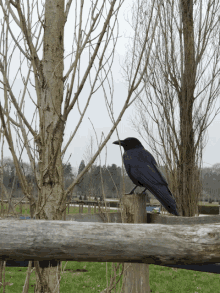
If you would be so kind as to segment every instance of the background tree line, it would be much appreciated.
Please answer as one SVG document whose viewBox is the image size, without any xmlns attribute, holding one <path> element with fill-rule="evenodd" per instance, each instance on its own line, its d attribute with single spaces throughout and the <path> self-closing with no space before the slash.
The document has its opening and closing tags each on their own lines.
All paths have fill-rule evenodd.
<svg viewBox="0 0 220 293">
<path fill-rule="evenodd" d="M 104 195 L 108 198 L 121 198 L 123 191 L 123 179 L 125 184 L 125 192 L 129 192 L 133 186 L 132 182 L 125 172 L 125 170 L 115 164 L 106 166 L 92 165 L 88 172 L 84 175 L 80 183 L 75 188 L 72 193 L 68 198 L 69 200 L 73 196 L 99 197 Z M 220 164 L 216 164 L 209 168 L 207 167 L 201 169 L 201 178 L 200 178 L 202 186 L 202 200 L 220 200 Z M 13 192 L 13 197 L 18 197 L 22 196 L 21 185 L 14 166 L 13 160 L 9 158 L 5 158 L 3 164 L 4 165 L 3 172 L 3 184 L 8 190 Z M 85 167 L 85 163 L 83 159 L 80 164 L 77 173 L 70 163 L 63 164 L 64 183 L 66 189 L 70 185 L 72 181 Z M 21 162 L 20 164 L 25 174 L 27 182 L 32 185 L 32 191 L 34 196 L 37 197 L 37 187 L 35 177 L 29 164 L 25 162 Z M 159 167 L 166 177 L 166 168 L 163 166 Z M 137 192 L 141 192 L 143 189 L 139 187 Z"/>
</svg>

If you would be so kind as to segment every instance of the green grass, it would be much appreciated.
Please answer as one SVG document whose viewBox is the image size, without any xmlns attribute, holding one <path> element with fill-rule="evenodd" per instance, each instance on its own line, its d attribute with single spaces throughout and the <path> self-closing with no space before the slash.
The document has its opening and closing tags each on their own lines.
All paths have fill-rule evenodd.
<svg viewBox="0 0 220 293">
<path fill-rule="evenodd" d="M 219 275 L 210 273 L 193 271 L 183 269 L 169 268 L 160 266 L 150 265 L 150 287 L 152 292 L 165 293 L 171 292 L 174 293 L 187 293 L 185 292 L 194 293 L 203 293 L 220 292 L 219 287 Z"/>
<path fill-rule="evenodd" d="M 64 272 L 62 276 L 60 287 L 60 292 L 67 292 L 71 293 L 74 292 L 78 293 L 91 292 L 100 292 L 106 288 L 106 263 L 104 262 L 95 263 L 91 262 L 68 262 Z M 110 282 L 110 271 L 111 263 L 108 263 L 108 279 Z M 64 262 L 62 264 L 64 267 Z"/>
<path fill-rule="evenodd" d="M 20 267 L 22 268 L 16 267 L 6 267 L 5 270 L 5 281 L 6 285 L 5 290 L 6 293 L 13 293 L 22 292 L 26 277 L 26 274 L 27 268 Z M 34 292 L 35 277 L 35 273 L 32 273 L 30 279 L 29 287 L 29 291 L 27 292 Z M 3 291 L 3 287 L 0 288 L 0 293 L 4 292 Z"/>
<path fill-rule="evenodd" d="M 66 214 L 69 215 L 74 214 L 78 214 L 79 212 L 79 207 L 70 206 L 69 209 L 69 214 L 68 211 L 68 206 L 66 209 Z M 30 216 L 30 206 L 27 204 L 23 204 L 22 207 L 22 215 Z M 14 209 L 17 214 L 20 214 L 20 207 L 19 205 L 14 208 Z M 6 211 L 8 211 L 8 204 L 4 204 L 6 203 L 3 204 L 5 213 L 7 214 Z M 83 213 L 88 213 L 88 209 L 87 207 L 83 207 Z M 119 212 L 116 210 L 107 210 L 112 213 L 115 212 Z M 91 214 L 94 214 L 94 208 L 91 207 Z M 97 206 L 96 209 L 96 213 L 100 212 L 99 211 Z M 105 211 L 105 207 L 102 207 L 102 210 Z M 10 211 L 10 214 L 12 214 L 12 211 Z M 1 208 L 0 210 L 1 212 Z"/>
<path fill-rule="evenodd" d="M 69 213 L 68 212 L 68 207 L 66 210 L 67 213 L 65 214 L 77 214 L 79 213 L 79 207 L 70 206 L 69 209 Z M 30 215 L 30 209 L 28 204 L 23 204 L 22 207 L 22 215 L 26 215 L 26 216 Z M 207 206 L 219 206 L 217 205 L 207 203 L 206 204 L 202 204 L 202 202 L 197 203 L 200 205 Z M 20 207 L 18 204 L 15 208 L 15 212 L 18 214 L 20 214 Z M 3 204 L 5 212 L 8 210 L 8 204 L 3 203 L 5 204 Z M 87 207 L 83 207 L 83 213 L 88 213 L 88 209 Z M 117 212 L 119 212 L 116 210 L 109 210 L 110 213 Z M 94 208 L 91 208 L 91 214 L 94 214 Z M 98 207 L 96 207 L 96 213 L 98 213 Z M 105 211 L 105 207 L 102 207 L 103 211 Z M 11 210 L 10 213 L 11 214 L 12 214 Z M 152 204 L 153 206 L 153 203 Z"/>
<path fill-rule="evenodd" d="M 28 204 L 23 204 L 22 207 L 22 214 L 25 215 L 30 215 L 30 205 Z M 13 205 L 15 213 L 20 214 L 20 205 L 18 205 L 15 207 L 14 208 L 14 203 Z M 3 204 L 4 212 L 7 216 L 8 208 L 8 204 L 5 203 Z M 10 215 L 13 215 L 13 213 L 11 209 L 10 211 Z M 1 213 L 1 204 L 0 206 L 0 215 Z"/>
<path fill-rule="evenodd" d="M 207 206 L 219 206 L 219 204 L 215 204 L 206 202 L 205 203 L 201 202 L 198 202 L 198 205 Z"/>
<path fill-rule="evenodd" d="M 71 214 L 78 214 L 79 212 L 79 207 L 70 206 L 69 209 L 69 214 L 68 212 L 68 208 L 66 209 L 66 213 L 70 215 Z M 83 207 L 83 213 L 88 213 L 88 209 L 87 207 Z M 113 212 L 119 212 L 116 210 L 108 210 L 107 208 L 108 211 L 112 213 Z M 91 208 L 91 214 L 94 214 L 94 210 L 95 209 Z M 96 208 L 96 213 L 100 212 L 99 211 L 97 207 Z M 105 207 L 102 207 L 103 212 L 105 211 Z"/>
<path fill-rule="evenodd" d="M 155 293 L 166 293 L 170 292 L 175 293 L 187 293 L 185 292 L 194 293 L 207 293 L 220 292 L 219 285 L 219 275 L 210 273 L 191 271 L 182 269 L 170 268 L 159 266 L 151 265 L 149 266 L 150 272 L 150 289 Z M 96 262 L 98 263 L 88 262 L 68 262 L 63 273 L 62 274 L 60 286 L 60 292 L 77 293 L 81 293 L 100 292 L 106 288 L 106 263 Z M 22 292 L 23 287 L 25 280 L 27 268 L 14 268 L 6 267 L 6 293 L 13 293 Z M 30 293 L 34 292 L 35 272 L 33 272 L 30 279 L 29 290 Z M 108 280 L 110 280 L 110 272 L 111 263 L 108 263 Z M 66 262 L 62 262 L 62 268 L 64 268 Z M 3 288 L 0 288 L 0 293 L 3 293 Z"/>
</svg>

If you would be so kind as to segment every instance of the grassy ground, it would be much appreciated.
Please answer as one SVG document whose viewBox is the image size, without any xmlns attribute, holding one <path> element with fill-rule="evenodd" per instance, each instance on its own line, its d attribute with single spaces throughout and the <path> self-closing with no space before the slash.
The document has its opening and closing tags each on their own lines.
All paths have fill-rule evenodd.
<svg viewBox="0 0 220 293">
<path fill-rule="evenodd" d="M 199 201 L 198 203 L 199 205 L 208 206 L 218 206 L 220 205 L 216 202 L 211 203 L 205 202 L 203 202 Z"/>
<path fill-rule="evenodd" d="M 27 204 L 23 204 L 22 207 L 22 215 L 30 216 L 30 206 Z M 68 208 L 66 209 L 66 213 L 68 214 L 78 214 L 79 212 L 79 207 L 70 206 L 69 209 L 69 213 L 68 212 Z M 15 212 L 20 214 L 20 207 L 18 206 L 17 205 L 14 209 Z M 3 204 L 5 212 L 8 210 L 8 204 Z M 88 213 L 88 209 L 87 207 L 83 207 L 83 213 Z M 107 210 L 112 213 L 113 212 L 117 212 L 117 210 Z M 94 210 L 95 209 L 91 208 L 91 214 L 94 214 Z M 98 209 L 96 206 L 96 213 L 98 213 Z M 14 215 L 13 214 L 10 210 L 10 215 Z M 102 207 L 103 211 L 105 210 L 105 207 Z"/>
<path fill-rule="evenodd" d="M 67 210 L 67 214 L 76 214 L 79 213 L 79 207 L 70 206 L 69 209 L 69 213 L 68 212 L 68 208 L 67 208 L 66 212 Z M 88 213 L 88 208 L 84 207 L 83 208 L 83 213 Z M 108 211 L 112 213 L 113 212 L 118 212 L 118 210 L 108 210 L 107 208 Z M 95 209 L 91 208 L 91 214 L 94 214 L 94 210 Z M 98 213 L 98 209 L 96 206 L 96 213 Z M 103 211 L 105 211 L 105 207 L 102 207 Z"/>
<path fill-rule="evenodd" d="M 158 293 L 166 293 L 170 292 L 175 293 L 203 293 L 220 292 L 219 281 L 219 275 L 215 274 L 185 270 L 181 269 L 161 267 L 161 266 L 150 265 L 150 284 L 151 292 Z M 63 262 L 61 267 L 66 269 L 62 272 L 60 287 L 60 293 L 79 293 L 102 292 L 106 287 L 106 263 L 76 262 L 68 262 L 66 266 L 65 266 L 66 262 Z M 13 268 L 7 267 L 5 279 L 6 283 L 6 293 L 13 293 L 22 292 L 23 287 L 25 280 L 27 268 Z M 34 292 L 35 274 L 33 271 L 30 279 L 29 290 L 30 293 Z M 111 263 L 108 263 L 108 282 L 110 279 L 110 269 Z M 3 293 L 3 288 L 0 288 L 0 293 Z"/>
<path fill-rule="evenodd" d="M 25 215 L 30 216 L 30 206 L 27 204 L 23 204 L 22 207 L 22 214 Z M 16 214 L 20 214 L 20 206 L 18 205 L 14 207 L 14 205 L 13 203 L 14 211 Z M 7 213 L 9 205 L 5 203 L 3 203 L 4 212 L 7 216 Z M 12 210 L 10 210 L 9 214 L 12 215 L 14 215 Z M 0 216 L 1 214 L 1 209 L 0 211 Z"/>
<path fill-rule="evenodd" d="M 28 216 L 26 215 L 30 215 L 30 209 L 28 204 L 23 204 L 22 207 L 22 214 Z M 69 214 L 75 214 L 79 213 L 79 207 L 70 206 L 69 209 Z M 214 204 L 210 204 L 207 202 L 204 203 L 199 201 L 198 205 L 211 206 L 218 206 L 218 204 L 216 203 Z M 156 204 L 161 204 L 155 199 L 151 199 L 151 202 L 149 202 L 153 205 Z M 20 207 L 17 205 L 14 209 L 16 213 L 20 213 Z M 83 213 L 88 213 L 88 209 L 87 207 L 83 207 Z M 4 210 L 7 211 L 8 209 L 8 204 L 3 203 L 5 204 L 2 205 L 4 206 Z M 92 207 L 91 209 L 91 214 L 95 213 L 94 212 L 94 210 Z M 117 210 L 109 210 L 109 212 L 117 212 Z M 98 213 L 98 208 L 96 208 L 96 213 Z M 10 215 L 14 215 L 13 214 L 10 210 Z M 66 210 L 68 215 L 68 207 Z"/>
</svg>

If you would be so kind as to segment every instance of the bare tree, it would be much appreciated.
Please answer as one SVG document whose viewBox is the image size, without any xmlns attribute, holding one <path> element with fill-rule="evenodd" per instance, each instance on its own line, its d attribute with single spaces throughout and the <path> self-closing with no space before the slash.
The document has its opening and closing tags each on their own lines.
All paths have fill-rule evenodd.
<svg viewBox="0 0 220 293">
<path fill-rule="evenodd" d="M 167 173 L 170 177 L 171 188 L 176 197 L 178 208 L 181 215 L 186 216 L 194 216 L 197 211 L 197 201 L 201 192 L 200 175 L 200 166 L 202 158 L 202 151 L 205 145 L 205 136 L 207 128 L 219 112 L 219 108 L 214 109 L 219 93 L 219 59 L 220 55 L 219 38 L 219 7 L 220 1 L 199 1 L 187 0 L 176 1 L 172 0 L 164 2 L 158 7 L 159 13 L 159 24 L 156 31 L 153 47 L 153 51 L 145 77 L 149 81 L 146 85 L 144 94 L 145 98 L 140 96 L 136 104 L 138 114 L 132 121 L 133 126 L 139 133 L 151 146 L 167 168 Z M 150 1 L 145 1 L 142 12 L 138 17 L 137 21 L 143 25 L 140 31 L 140 48 L 142 41 L 141 34 L 145 29 L 145 19 L 149 17 L 147 7 Z M 156 136 L 155 125 L 158 131 Z"/>
<path fill-rule="evenodd" d="M 212 167 L 212 168 L 218 175 L 220 172 L 220 163 L 215 163 Z"/>
<path fill-rule="evenodd" d="M 0 0 L 0 4 L 2 17 L 0 41 L 0 65 L 3 102 L 0 106 L 1 135 L 5 135 L 16 169 L 16 173 L 21 183 L 24 195 L 31 201 L 31 191 L 19 162 L 25 147 L 33 171 L 36 178 L 38 193 L 35 215 L 37 219 L 43 219 L 56 220 L 61 219 L 66 206 L 66 197 L 92 165 L 108 141 L 121 119 L 125 111 L 137 96 L 133 95 L 135 90 L 141 91 L 140 84 L 147 67 L 149 58 L 142 62 L 147 43 L 150 39 L 152 44 L 153 34 L 149 34 L 151 26 L 155 32 L 158 17 L 149 19 L 149 29 L 146 30 L 138 60 L 131 57 L 131 66 L 129 70 L 128 93 L 118 117 L 114 120 L 113 111 L 113 91 L 110 91 L 110 100 L 105 96 L 108 109 L 112 118 L 112 127 L 104 139 L 99 143 L 99 147 L 83 170 L 65 190 L 64 188 L 62 158 L 78 130 L 94 94 L 101 86 L 105 92 L 106 85 L 112 90 L 111 70 L 118 33 L 118 12 L 124 0 L 114 1 L 94 1 L 86 2 L 86 8 L 83 0 L 75 1 L 70 0 L 66 1 L 66 8 L 64 0 L 45 0 L 41 7 L 38 0 L 18 1 Z M 41 262 L 35 262 L 35 268 L 37 281 L 35 292 L 59 292 L 59 284 L 60 278 L 59 267 L 45 268 Z M 80 118 L 66 145 L 63 145 L 63 137 L 66 123 L 73 109 L 78 109 Z M 69 56 L 64 56 L 64 27 L 73 18 L 72 32 L 73 40 L 72 51 Z M 86 104 L 82 110 L 79 104 L 86 81 L 90 86 Z M 19 73 L 24 84 L 21 93 L 15 92 L 13 85 Z M 13 57 L 16 52 L 20 52 L 20 62 L 17 69 Z M 64 59 L 71 56 L 68 69 L 64 71 L 64 60 Z M 33 111 L 33 119 L 28 122 L 27 111 Z M 31 94 L 30 89 L 31 85 L 35 91 L 35 95 Z M 88 61 L 85 67 L 83 61 L 86 55 Z M 151 9 L 152 15 L 156 8 L 152 5 Z M 148 43 L 148 51 L 150 56 L 151 47 Z M 138 32 L 138 26 L 135 30 L 135 36 Z M 137 37 L 132 44 L 136 45 Z M 140 72 L 140 64 L 144 65 Z M 17 138 L 17 148 L 14 146 Z M 16 136 L 12 132 L 13 126 Z M 26 105 L 32 103 L 32 107 Z M 154 13 L 158 15 L 158 10 Z"/>
</svg>

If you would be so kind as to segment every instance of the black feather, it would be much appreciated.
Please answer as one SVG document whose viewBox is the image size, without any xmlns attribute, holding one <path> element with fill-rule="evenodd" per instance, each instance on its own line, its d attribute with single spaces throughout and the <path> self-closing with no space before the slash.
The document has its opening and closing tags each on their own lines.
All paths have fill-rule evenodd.
<svg viewBox="0 0 220 293">
<path fill-rule="evenodd" d="M 169 189 L 168 184 L 165 178 L 159 169 L 156 162 L 154 158 L 143 146 L 138 139 L 134 138 L 127 138 L 124 140 L 117 141 L 112 144 L 121 145 L 125 151 L 123 155 L 123 159 L 124 165 L 128 175 L 133 182 L 137 186 L 128 194 L 132 194 L 138 185 L 145 188 L 149 190 L 165 208 L 169 212 L 177 216 L 179 216 L 176 206 L 175 198 L 174 197 Z"/>
</svg>

